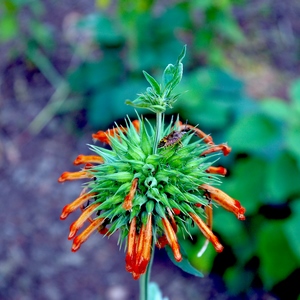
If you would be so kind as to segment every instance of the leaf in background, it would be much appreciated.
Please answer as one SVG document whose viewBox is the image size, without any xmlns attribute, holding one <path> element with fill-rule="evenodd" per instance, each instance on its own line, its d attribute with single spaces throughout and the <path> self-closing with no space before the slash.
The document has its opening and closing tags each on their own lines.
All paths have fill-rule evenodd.
<svg viewBox="0 0 300 300">
<path fill-rule="evenodd" d="M 242 159 L 238 160 L 232 167 L 230 176 L 223 179 L 223 189 L 230 195 L 234 198 L 238 199 L 241 203 L 246 209 L 246 214 L 252 214 L 256 212 L 263 201 L 267 193 L 266 188 L 267 165 L 266 161 L 260 158 L 254 157 L 249 157 Z M 247 174 L 251 174 L 251 176 L 247 176 Z"/>
<path fill-rule="evenodd" d="M 285 222 L 283 228 L 286 235 L 286 239 L 287 239 L 292 250 L 297 257 L 299 262 L 300 262 L 300 237 L 299 233 L 300 225 L 300 198 L 298 198 L 291 203 L 291 207 L 292 213 L 291 217 Z"/>
<path fill-rule="evenodd" d="M 168 300 L 168 298 L 162 296 L 162 293 L 157 283 L 153 282 L 151 282 L 149 283 L 148 296 L 149 300 Z"/>
<path fill-rule="evenodd" d="M 293 102 L 293 103 L 297 104 L 296 103 L 300 104 L 300 79 L 295 80 L 290 86 L 289 91 L 289 93 L 290 97 Z"/>
<path fill-rule="evenodd" d="M 18 21 L 15 15 L 11 14 L 7 14 L 5 15 L 0 17 L 0 29 L 1 27 L 0 34 L 0 42 L 5 42 L 13 39 L 17 36 L 19 32 L 19 28 Z"/>
<path fill-rule="evenodd" d="M 275 284 L 281 280 L 285 279 L 298 265 L 298 261 L 291 249 L 284 230 L 283 221 L 275 221 L 271 222 L 269 221 L 264 226 L 260 227 L 257 231 L 258 251 L 258 255 L 260 258 L 260 262 L 259 273 L 263 281 L 265 286 L 269 289 Z"/>
<path fill-rule="evenodd" d="M 228 139 L 228 143 L 237 151 L 248 151 L 259 150 L 264 147 L 275 141 L 279 136 L 279 130 L 275 124 L 271 120 L 265 116 L 258 114 L 246 116 L 233 125 L 233 127 L 229 130 Z"/>
<path fill-rule="evenodd" d="M 263 112 L 267 115 L 281 121 L 287 121 L 289 117 L 290 111 L 288 104 L 281 99 L 273 98 L 265 98 L 267 99 L 263 99 L 260 103 L 260 106 Z"/>
<path fill-rule="evenodd" d="M 267 180 L 267 186 L 271 199 L 275 202 L 283 202 L 295 194 L 300 193 L 300 172 L 295 159 L 287 152 L 282 152 L 270 165 L 268 169 L 266 180 Z"/>
<path fill-rule="evenodd" d="M 167 253 L 169 257 L 173 263 L 184 271 L 195 276 L 202 277 L 203 277 L 203 274 L 192 266 L 189 261 L 186 253 L 181 244 L 181 248 L 180 248 L 182 256 L 182 260 L 181 262 L 177 262 L 174 258 L 173 252 L 172 251 L 170 247 L 168 246 L 165 247 Z"/>
</svg>

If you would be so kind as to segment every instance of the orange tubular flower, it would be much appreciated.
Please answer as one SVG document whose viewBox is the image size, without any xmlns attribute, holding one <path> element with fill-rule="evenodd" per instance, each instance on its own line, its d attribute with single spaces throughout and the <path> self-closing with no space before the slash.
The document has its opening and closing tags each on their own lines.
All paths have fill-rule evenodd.
<svg viewBox="0 0 300 300">
<path fill-rule="evenodd" d="M 73 239 L 77 232 L 83 225 L 86 220 L 88 220 L 95 210 L 99 205 L 98 203 L 94 203 L 87 207 L 76 221 L 72 223 L 70 227 L 70 231 L 68 239 Z"/>
<path fill-rule="evenodd" d="M 165 234 L 167 238 L 167 240 L 173 252 L 174 257 L 176 261 L 180 262 L 182 260 L 182 256 L 180 252 L 180 248 L 179 243 L 178 243 L 176 234 L 173 229 L 171 224 L 170 223 L 167 218 L 162 218 L 162 221 L 164 229 Z"/>
<path fill-rule="evenodd" d="M 136 249 L 137 238 L 136 229 L 136 217 L 134 217 L 131 222 L 128 236 L 127 245 L 127 253 L 125 258 L 126 266 L 126 270 L 129 272 L 133 272 L 134 270 L 135 263 Z"/>
<path fill-rule="evenodd" d="M 130 210 L 132 207 L 132 203 L 137 187 L 138 182 L 138 178 L 136 178 L 132 181 L 132 185 L 131 188 L 129 192 L 126 196 L 124 200 L 123 207 L 126 210 Z"/>
<path fill-rule="evenodd" d="M 76 180 L 81 179 L 92 178 L 93 176 L 88 172 L 84 170 L 83 171 L 73 172 L 65 172 L 59 177 L 58 182 L 63 183 L 61 182 Z"/>
<path fill-rule="evenodd" d="M 221 166 L 217 167 L 211 166 L 206 170 L 207 173 L 216 174 L 224 175 L 224 177 L 227 173 L 227 169 Z"/>
<path fill-rule="evenodd" d="M 208 197 L 212 200 L 213 200 L 219 204 L 224 208 L 229 211 L 234 213 L 240 221 L 241 220 L 245 220 L 245 215 L 244 217 L 245 209 L 245 208 L 241 206 L 241 205 L 239 201 L 232 198 L 221 190 L 206 184 L 201 184 L 203 185 L 198 186 L 203 190 L 208 193 Z"/>
<path fill-rule="evenodd" d="M 198 128 L 188 124 L 185 124 L 180 126 L 180 130 L 190 130 L 194 131 L 195 134 L 206 143 L 209 144 L 214 145 L 212 137 L 206 134 Z"/>
<path fill-rule="evenodd" d="M 69 214 L 73 212 L 78 208 L 84 204 L 90 199 L 92 198 L 97 194 L 93 192 L 91 193 L 85 193 L 83 194 L 72 202 L 64 207 L 61 215 L 60 218 L 62 220 L 66 219 Z"/>
<path fill-rule="evenodd" d="M 217 238 L 210 229 L 199 216 L 191 212 L 190 211 L 190 215 L 201 231 L 206 238 L 207 239 L 212 243 L 214 247 L 217 252 L 222 252 L 224 247 L 220 244 Z"/>
<path fill-rule="evenodd" d="M 105 131 L 98 131 L 97 133 L 93 134 L 92 133 L 92 138 L 101 142 L 108 144 L 110 144 L 110 137 L 117 136 L 118 136 L 118 133 L 121 132 L 125 133 L 127 132 L 127 128 L 125 127 L 119 127 L 117 128 L 109 129 Z M 137 120 L 133 120 L 132 123 L 137 132 L 139 132 L 139 121 Z"/>
<path fill-rule="evenodd" d="M 84 231 L 73 240 L 72 251 L 75 252 L 79 249 L 82 243 L 84 243 L 93 232 L 98 229 L 99 226 L 103 223 L 105 219 L 103 218 L 99 218 L 95 220 L 84 230 Z"/>
<path fill-rule="evenodd" d="M 215 152 L 222 151 L 224 156 L 227 156 L 231 151 L 231 147 L 230 147 L 226 144 L 221 144 L 219 145 L 214 145 L 210 148 L 204 151 L 201 155 L 202 156 L 207 156 L 205 155 L 213 153 Z"/>
<path fill-rule="evenodd" d="M 104 160 L 101 156 L 93 155 L 83 155 L 81 154 L 77 156 L 77 157 L 74 161 L 74 165 L 87 164 L 92 164 L 94 163 L 101 164 L 105 161 Z"/>
<path fill-rule="evenodd" d="M 141 274 L 145 273 L 147 267 L 150 260 L 151 253 L 152 235 L 152 214 L 148 215 L 147 223 L 146 225 L 142 224 L 141 232 L 139 238 L 138 247 L 136 255 L 136 264 L 134 269 L 134 273 L 137 274 Z"/>
</svg>

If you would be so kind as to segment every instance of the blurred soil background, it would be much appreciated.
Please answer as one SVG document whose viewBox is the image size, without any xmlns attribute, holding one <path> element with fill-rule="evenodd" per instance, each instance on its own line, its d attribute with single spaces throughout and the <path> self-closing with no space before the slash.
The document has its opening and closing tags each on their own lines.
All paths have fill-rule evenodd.
<svg viewBox="0 0 300 300">
<path fill-rule="evenodd" d="M 78 215 L 71 216 L 64 222 L 59 220 L 62 207 L 77 197 L 81 190 L 80 183 L 72 182 L 59 185 L 56 180 L 62 172 L 76 170 L 71 164 L 78 154 L 89 154 L 86 144 L 92 143 L 91 134 L 99 129 L 106 129 L 131 110 L 119 108 L 126 99 L 142 91 L 140 83 L 131 85 L 133 92 L 121 89 L 121 101 L 110 101 L 112 86 L 137 78 L 143 69 L 161 74 L 162 68 L 168 63 L 174 62 L 184 43 L 188 44 L 187 75 L 202 68 L 226 70 L 233 74 L 233 82 L 240 82 L 237 88 L 252 103 L 260 102 L 262 98 L 280 98 L 283 103 L 290 103 L 289 84 L 299 76 L 300 37 L 300 2 L 295 0 L 281 1 L 255 0 L 239 3 L 224 0 L 224 10 L 238 25 L 229 35 L 238 38 L 222 39 L 222 24 L 211 31 L 202 32 L 202 41 L 205 37 L 214 49 L 221 49 L 223 53 L 213 53 L 203 45 L 195 43 L 193 28 L 173 27 L 173 14 L 166 21 L 166 28 L 154 29 L 150 27 L 146 31 L 130 34 L 125 30 L 123 36 L 114 29 L 112 34 L 93 40 L 94 23 L 77 30 L 77 21 L 96 14 L 113 14 L 119 4 L 102 1 L 44 1 L 3 1 L 0 5 L 0 116 L 0 218 L 1 222 L 0 245 L 0 300 L 32 300 L 96 299 L 119 300 L 138 299 L 138 284 L 125 269 L 124 252 L 117 247 L 117 235 L 107 238 L 95 234 L 75 253 L 70 252 L 71 242 L 67 240 L 69 225 Z M 217 226 L 218 216 L 214 220 L 218 235 L 229 250 L 218 256 L 210 253 L 204 267 L 205 278 L 197 278 L 183 272 L 171 263 L 164 250 L 156 251 L 151 279 L 158 283 L 165 297 L 173 300 L 190 299 L 297 299 L 299 292 L 296 282 L 300 277 L 299 256 L 279 251 L 278 258 L 289 256 L 294 258 L 283 276 L 272 276 L 263 246 L 259 246 L 254 234 L 248 238 L 252 220 L 261 225 L 261 219 L 290 221 L 294 205 L 299 197 L 299 189 L 292 188 L 291 195 L 283 192 L 275 202 L 258 200 L 250 212 L 249 221 L 242 230 L 246 240 L 256 246 L 241 263 L 237 250 L 232 245 L 237 236 L 228 229 L 232 244 Z M 184 13 L 192 15 L 194 7 L 188 7 L 187 1 L 174 1 L 158 4 L 146 1 L 147 5 L 141 8 L 143 15 L 159 15 L 178 6 L 183 12 L 180 17 L 185 18 Z M 140 12 L 133 2 L 120 1 L 120 8 L 112 19 L 130 23 L 138 31 L 146 28 L 136 24 Z M 133 50 L 132 42 L 140 39 L 129 39 L 134 34 L 145 35 L 144 40 L 153 39 L 160 51 L 149 53 L 154 57 L 153 62 L 143 47 Z M 227 119 L 221 124 L 202 123 L 208 132 L 214 131 L 220 139 L 229 137 L 220 133 L 223 127 L 238 121 L 230 109 Z M 169 40 L 176 39 L 180 42 L 165 44 L 166 37 L 162 35 L 162 44 L 154 35 L 158 30 L 175 33 Z M 202 17 L 206 9 L 213 7 L 214 1 L 204 1 L 207 6 L 191 1 Z M 235 155 L 235 160 L 252 157 L 251 150 L 241 148 Z M 124 67 L 121 71 L 113 62 L 105 65 L 106 60 L 115 61 L 114 52 Z M 295 152 L 291 151 L 292 166 L 298 166 L 300 160 Z M 280 214 L 271 217 L 263 210 L 270 207 Z M 189 118 L 183 103 L 176 112 L 183 112 L 184 118 Z M 136 54 L 143 62 L 143 55 L 149 60 L 149 64 L 134 60 Z M 95 88 L 97 84 L 110 87 L 98 89 L 95 97 Z M 231 174 L 233 161 L 227 161 L 227 166 Z M 113 68 L 117 68 L 122 75 L 111 74 Z M 240 271 L 226 272 L 235 265 Z M 98 94 L 107 99 L 96 101 Z M 230 288 L 230 283 L 243 288 Z M 215 29 L 219 38 L 214 40 Z M 243 203 L 241 191 L 238 199 Z M 234 281 L 234 274 L 241 274 Z M 145 47 L 154 45 L 150 41 Z M 91 71 L 93 63 L 96 71 Z M 217 111 L 213 108 L 211 116 Z"/>
</svg>

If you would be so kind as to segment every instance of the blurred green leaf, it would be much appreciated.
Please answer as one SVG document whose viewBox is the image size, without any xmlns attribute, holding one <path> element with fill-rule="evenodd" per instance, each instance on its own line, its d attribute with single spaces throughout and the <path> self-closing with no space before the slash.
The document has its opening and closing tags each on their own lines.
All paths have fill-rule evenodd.
<svg viewBox="0 0 300 300">
<path fill-rule="evenodd" d="M 279 130 L 277 127 L 270 119 L 263 115 L 257 114 L 246 116 L 233 125 L 228 134 L 228 143 L 237 151 L 248 151 L 259 150 L 264 147 L 268 146 L 270 143 L 274 142 L 279 135 Z"/>
<path fill-rule="evenodd" d="M 5 42 L 10 40 L 16 38 L 19 32 L 19 27 L 17 19 L 13 14 L 7 14 L 3 16 L 1 16 L 0 21 L 0 42 Z"/>
<path fill-rule="evenodd" d="M 283 225 L 284 221 L 276 221 L 270 222 L 269 220 L 265 225 L 261 227 L 257 230 L 258 240 L 258 254 L 260 258 L 260 262 L 259 273 L 265 284 L 268 289 L 281 280 L 285 279 L 298 265 L 297 259 L 289 246 L 289 242 L 286 237 Z"/>
<path fill-rule="evenodd" d="M 289 93 L 290 97 L 294 104 L 295 103 L 300 103 L 300 79 L 296 79 L 298 80 L 293 81 L 291 85 L 290 84 Z"/>
<path fill-rule="evenodd" d="M 169 257 L 173 263 L 184 271 L 195 276 L 202 277 L 203 277 L 203 274 L 198 270 L 193 267 L 190 263 L 188 259 L 187 255 L 182 246 L 181 247 L 182 260 L 181 262 L 177 262 L 174 258 L 173 252 L 169 246 L 166 246 L 165 248 L 167 253 Z"/>
<path fill-rule="evenodd" d="M 239 200 L 246 209 L 246 214 L 252 214 L 256 212 L 263 201 L 266 194 L 267 162 L 263 159 L 256 157 L 250 157 L 238 160 L 232 167 L 230 176 L 224 178 L 223 183 L 223 187 L 229 195 Z M 251 176 L 247 176 L 247 174 L 251 174 Z"/>
<path fill-rule="evenodd" d="M 148 296 L 149 300 L 168 300 L 168 298 L 162 296 L 162 293 L 157 283 L 153 282 L 151 282 L 149 283 Z"/>
<path fill-rule="evenodd" d="M 280 121 L 287 121 L 289 117 L 290 113 L 290 109 L 287 103 L 282 100 L 283 99 L 271 98 L 266 98 L 261 101 L 260 106 L 263 112 L 267 115 L 271 117 Z"/>
<path fill-rule="evenodd" d="M 300 238 L 299 234 L 300 224 L 300 198 L 298 198 L 291 203 L 291 208 L 292 214 L 290 218 L 284 223 L 284 227 L 283 228 L 286 235 L 286 237 L 292 250 L 298 259 L 299 264 L 300 262 Z"/>
<path fill-rule="evenodd" d="M 268 191 L 269 191 L 269 196 L 273 202 L 285 202 L 287 199 L 295 194 L 300 193 L 300 172 L 295 159 L 287 152 L 282 152 L 269 166 L 266 178 Z"/>
</svg>

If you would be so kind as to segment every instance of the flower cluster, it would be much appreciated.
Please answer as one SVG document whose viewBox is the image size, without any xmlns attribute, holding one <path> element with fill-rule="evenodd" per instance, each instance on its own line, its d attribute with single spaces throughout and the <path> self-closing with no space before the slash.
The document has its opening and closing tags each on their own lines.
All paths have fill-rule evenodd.
<svg viewBox="0 0 300 300">
<path fill-rule="evenodd" d="M 79 197 L 63 208 L 61 219 L 65 219 L 70 214 L 79 208 L 83 211 L 81 215 L 70 227 L 69 239 L 73 240 L 72 251 L 77 251 L 93 232 L 97 231 L 102 234 L 110 235 L 119 230 L 120 236 L 120 242 L 126 240 L 126 270 L 132 274 L 134 279 L 138 279 L 146 270 L 149 263 L 154 243 L 159 249 L 169 245 L 177 262 L 183 260 L 176 233 L 180 230 L 189 233 L 192 226 L 196 224 L 206 239 L 211 242 L 217 252 L 221 252 L 224 248 L 212 231 L 212 215 L 213 205 L 217 204 L 236 215 L 239 220 L 245 220 L 244 214 L 245 210 L 238 201 L 229 196 L 216 187 L 220 182 L 219 178 L 227 173 L 224 167 L 216 167 L 212 165 L 220 153 L 226 155 L 230 153 L 230 147 L 225 144 L 215 145 L 211 137 L 196 127 L 176 121 L 163 128 L 157 137 L 157 130 L 148 121 L 138 116 L 137 120 L 131 121 L 126 119 L 126 127 L 119 126 L 105 131 L 100 131 L 93 135 L 93 139 L 109 145 L 110 149 L 90 145 L 94 155 L 80 155 L 74 160 L 74 165 L 84 165 L 80 172 L 64 172 L 57 181 L 62 182 L 79 179 L 88 179 Z M 87 222 L 91 223 L 78 235 L 79 229 Z"/>
</svg>

